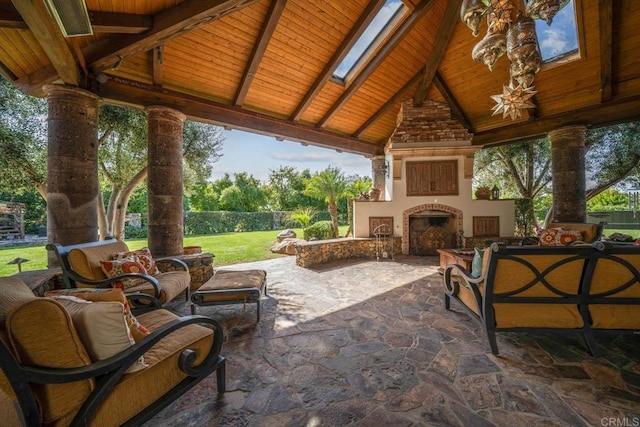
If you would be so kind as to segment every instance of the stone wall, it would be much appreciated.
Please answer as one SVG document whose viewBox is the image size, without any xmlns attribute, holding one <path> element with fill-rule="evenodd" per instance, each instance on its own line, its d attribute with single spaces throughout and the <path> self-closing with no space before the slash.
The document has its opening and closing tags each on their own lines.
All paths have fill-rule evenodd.
<svg viewBox="0 0 640 427">
<path fill-rule="evenodd" d="M 376 258 L 376 239 L 372 238 L 341 238 L 329 240 L 321 240 L 301 243 L 296 246 L 296 265 L 307 268 L 315 265 L 324 264 L 334 261 L 351 258 Z M 401 254 L 401 237 L 394 237 L 393 241 L 394 247 L 393 253 L 397 255 Z"/>
</svg>

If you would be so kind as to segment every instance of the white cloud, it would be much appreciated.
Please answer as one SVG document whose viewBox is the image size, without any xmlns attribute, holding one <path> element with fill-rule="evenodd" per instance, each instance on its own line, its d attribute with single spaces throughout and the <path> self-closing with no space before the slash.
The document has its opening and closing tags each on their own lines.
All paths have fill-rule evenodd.
<svg viewBox="0 0 640 427">
<path fill-rule="evenodd" d="M 551 28 L 545 30 L 540 38 L 540 47 L 542 51 L 548 52 L 551 57 L 559 55 L 567 51 L 568 49 L 569 42 L 563 31 Z"/>
</svg>

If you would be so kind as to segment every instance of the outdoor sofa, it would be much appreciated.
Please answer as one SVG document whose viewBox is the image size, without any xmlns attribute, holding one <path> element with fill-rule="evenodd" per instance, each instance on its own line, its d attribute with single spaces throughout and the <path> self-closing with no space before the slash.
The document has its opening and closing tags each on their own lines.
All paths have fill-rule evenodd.
<svg viewBox="0 0 640 427">
<path fill-rule="evenodd" d="M 443 277 L 445 288 L 445 307 L 450 311 L 452 299 L 456 301 L 472 318 L 479 322 L 486 331 L 492 353 L 498 355 L 496 331 L 523 331 L 530 332 L 551 331 L 568 334 L 582 334 L 592 355 L 598 354 L 594 333 L 603 332 L 640 332 L 640 247 L 631 245 L 617 245 L 606 242 L 597 242 L 592 244 L 578 244 L 570 246 L 547 247 L 539 246 L 506 246 L 495 243 L 484 252 L 481 271 L 477 278 L 461 266 L 451 265 L 445 269 Z"/>
</svg>

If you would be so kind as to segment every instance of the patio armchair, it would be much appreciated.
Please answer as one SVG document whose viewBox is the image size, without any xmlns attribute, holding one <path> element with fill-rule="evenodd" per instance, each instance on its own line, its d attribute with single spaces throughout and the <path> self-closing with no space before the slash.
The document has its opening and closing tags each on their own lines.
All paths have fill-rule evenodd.
<svg viewBox="0 0 640 427">
<path fill-rule="evenodd" d="M 54 251 L 61 267 L 65 284 L 67 288 L 86 287 L 108 288 L 113 287 L 121 287 L 126 294 L 144 293 L 155 297 L 164 305 L 171 301 L 185 291 L 187 302 L 190 297 L 190 275 L 187 265 L 181 260 L 170 258 L 163 258 L 163 265 L 172 266 L 176 270 L 160 272 L 147 249 L 143 255 L 140 251 L 130 251 L 126 243 L 113 239 L 108 240 L 64 246 L 56 243 L 46 245 L 47 250 Z M 144 273 L 134 272 L 125 272 L 114 267 L 112 277 L 108 277 L 103 266 L 117 258 L 119 253 L 120 258 L 125 257 L 129 254 L 136 255 L 145 269 Z"/>
<path fill-rule="evenodd" d="M 0 412 L 3 426 L 78 425 L 140 425 L 212 373 L 216 372 L 218 393 L 225 393 L 225 359 L 220 355 L 223 339 L 222 328 L 216 320 L 202 316 L 179 317 L 161 308 L 149 310 L 137 316 L 129 329 L 125 295 L 118 289 L 99 290 L 100 299 L 92 302 L 69 296 L 36 297 L 20 279 L 0 276 Z M 142 325 L 148 330 L 143 334 L 139 329 L 135 340 L 129 333 Z M 114 299 L 106 298 L 106 294 L 116 295 Z"/>
</svg>

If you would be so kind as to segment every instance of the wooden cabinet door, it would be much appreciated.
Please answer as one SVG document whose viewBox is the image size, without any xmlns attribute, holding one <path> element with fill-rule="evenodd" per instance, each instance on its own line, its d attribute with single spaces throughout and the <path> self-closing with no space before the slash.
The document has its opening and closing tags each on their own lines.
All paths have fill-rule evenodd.
<svg viewBox="0 0 640 427">
<path fill-rule="evenodd" d="M 379 226 L 385 224 L 388 226 L 378 230 L 382 232 L 381 234 L 385 234 L 393 235 L 394 231 L 393 226 L 393 217 L 369 217 L 369 237 L 375 237 L 374 230 Z"/>
<path fill-rule="evenodd" d="M 406 167 L 407 187 L 406 185 L 407 196 L 449 195 L 458 195 L 458 179 L 457 160 L 449 160 L 447 161 L 427 161 L 407 162 Z"/>
<path fill-rule="evenodd" d="M 499 216 L 473 216 L 473 237 L 496 237 L 500 235 L 499 220 Z"/>
</svg>

